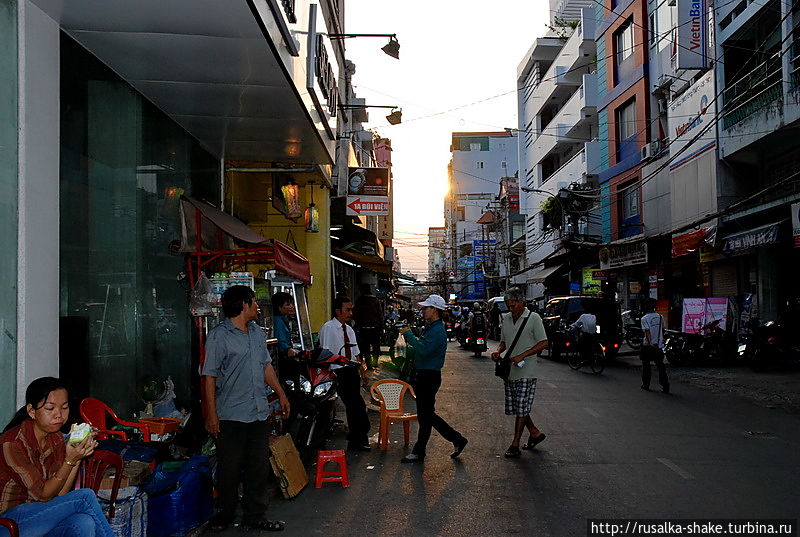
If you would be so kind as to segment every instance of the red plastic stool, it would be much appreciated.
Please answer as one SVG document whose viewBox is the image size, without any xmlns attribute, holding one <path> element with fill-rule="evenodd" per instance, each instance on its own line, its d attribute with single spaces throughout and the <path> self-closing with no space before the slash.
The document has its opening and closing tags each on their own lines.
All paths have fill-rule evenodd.
<svg viewBox="0 0 800 537">
<path fill-rule="evenodd" d="M 321 488 L 323 483 L 332 482 L 340 482 L 343 488 L 349 487 L 349 479 L 345 454 L 343 450 L 330 450 L 332 451 L 319 450 L 317 457 L 317 467 L 315 484 L 315 488 Z M 338 464 L 338 468 L 334 470 L 325 471 L 325 465 L 329 462 L 334 462 Z"/>
</svg>

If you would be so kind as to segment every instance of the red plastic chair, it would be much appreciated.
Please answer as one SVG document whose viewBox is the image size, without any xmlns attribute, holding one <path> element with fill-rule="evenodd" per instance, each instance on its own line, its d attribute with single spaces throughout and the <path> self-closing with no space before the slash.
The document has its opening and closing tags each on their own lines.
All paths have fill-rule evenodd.
<svg viewBox="0 0 800 537">
<path fill-rule="evenodd" d="M 103 479 L 108 468 L 113 468 L 115 475 L 108 504 L 110 504 L 108 518 L 110 519 L 114 517 L 115 504 L 121 484 L 123 473 L 124 464 L 121 456 L 110 451 L 104 450 L 96 450 L 89 458 L 85 459 L 83 471 L 82 487 L 92 489 L 96 494 L 100 488 Z"/>
<path fill-rule="evenodd" d="M 0 527 L 5 527 L 8 531 L 10 537 L 19 537 L 18 527 L 15 521 L 11 519 L 5 518 L 0 517 Z"/>
<path fill-rule="evenodd" d="M 117 423 L 121 425 L 139 429 L 142 433 L 144 442 L 150 442 L 150 430 L 148 425 L 140 422 L 136 422 L 126 421 L 119 418 L 110 407 L 98 399 L 92 398 L 84 398 L 80 404 L 80 413 L 84 421 L 99 431 L 96 436 L 97 439 L 107 439 L 111 436 L 118 436 L 124 441 L 128 440 L 126 432 L 112 430 L 108 427 L 106 419 L 108 415 Z"/>
</svg>

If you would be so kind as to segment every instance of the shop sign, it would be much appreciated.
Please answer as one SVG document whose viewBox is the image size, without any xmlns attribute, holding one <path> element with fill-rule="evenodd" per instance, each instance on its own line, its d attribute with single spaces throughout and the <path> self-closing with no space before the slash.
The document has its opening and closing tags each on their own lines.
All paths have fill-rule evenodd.
<svg viewBox="0 0 800 537">
<path fill-rule="evenodd" d="M 708 67 L 709 27 L 707 0 L 677 0 L 677 32 L 676 39 L 677 69 L 704 69 Z"/>
<path fill-rule="evenodd" d="M 592 279 L 602 281 L 610 279 L 611 275 L 608 271 L 602 270 L 593 270 L 592 273 Z"/>
<path fill-rule="evenodd" d="M 687 233 L 675 235 L 672 236 L 672 257 L 678 257 L 695 252 L 706 242 L 706 237 L 710 235 L 711 229 L 709 228 L 703 228 Z"/>
<path fill-rule="evenodd" d="M 599 294 L 601 290 L 601 281 L 594 278 L 594 273 L 599 271 L 589 268 L 584 268 L 582 271 L 582 290 L 583 294 Z"/>
<path fill-rule="evenodd" d="M 793 237 L 793 247 L 800 247 L 800 203 L 796 203 L 791 206 L 792 219 Z"/>
<path fill-rule="evenodd" d="M 380 196 L 389 197 L 389 169 L 384 167 L 350 167 L 348 170 L 348 195 Z"/>
<path fill-rule="evenodd" d="M 384 216 L 389 214 L 389 203 L 387 197 L 375 196 L 347 196 L 346 214 L 352 216 Z"/>
<path fill-rule="evenodd" d="M 743 232 L 730 235 L 724 238 L 723 252 L 727 254 L 732 254 L 753 248 L 778 243 L 780 223 L 773 223 Z"/>
<path fill-rule="evenodd" d="M 288 50 L 292 56 L 299 56 L 300 52 L 288 24 L 294 24 L 298 22 L 296 14 L 296 0 L 266 0 L 269 6 L 277 25 L 279 31 Z"/>
<path fill-rule="evenodd" d="M 637 294 L 641 293 L 642 287 L 641 283 L 639 282 L 633 281 L 635 282 L 629 282 L 629 292 L 633 294 Z"/>
<path fill-rule="evenodd" d="M 701 136 L 696 140 L 692 141 L 699 132 L 714 120 L 714 111 L 715 86 L 714 71 L 710 70 L 681 95 L 669 104 L 668 113 L 668 127 L 670 135 L 670 142 L 669 146 L 671 155 L 678 155 L 678 159 L 670 165 L 670 171 L 674 171 L 716 147 L 713 130 L 709 136 Z"/>
<path fill-rule="evenodd" d="M 647 243 L 643 241 L 609 245 L 600 250 L 599 255 L 600 266 L 602 270 L 618 269 L 619 268 L 647 263 L 648 257 Z"/>
<path fill-rule="evenodd" d="M 658 295 L 658 282 L 659 280 L 657 271 L 650 271 L 648 277 L 649 297 L 653 299 L 657 299 Z"/>
<path fill-rule="evenodd" d="M 682 332 L 694 334 L 699 332 L 702 327 L 716 320 L 720 320 L 719 328 L 724 330 L 727 326 L 728 298 L 687 298 L 683 300 Z"/>
<path fill-rule="evenodd" d="M 520 208 L 519 194 L 508 194 L 508 206 L 510 211 L 514 211 L 519 212 Z"/>
<path fill-rule="evenodd" d="M 334 57 L 332 62 L 326 45 L 331 41 L 327 38 L 327 30 L 324 24 L 324 18 L 318 14 L 316 4 L 310 4 L 308 40 L 308 54 L 306 68 L 306 87 L 325 130 L 331 140 L 335 140 L 336 122 L 339 94 L 337 83 L 339 76 L 338 63 Z"/>
</svg>

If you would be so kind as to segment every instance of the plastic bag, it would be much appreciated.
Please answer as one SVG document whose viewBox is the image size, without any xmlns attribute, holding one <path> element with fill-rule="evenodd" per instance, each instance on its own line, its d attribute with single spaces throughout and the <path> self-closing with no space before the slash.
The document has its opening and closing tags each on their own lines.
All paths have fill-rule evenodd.
<svg viewBox="0 0 800 537">
<path fill-rule="evenodd" d="M 403 334 L 399 334 L 395 342 L 394 348 L 395 356 L 399 358 L 405 359 L 407 352 L 407 345 Z"/>
<path fill-rule="evenodd" d="M 208 316 L 212 314 L 212 307 L 216 301 L 216 297 L 211 283 L 204 273 L 201 273 L 194 287 L 191 291 L 189 305 L 192 316 Z"/>
<path fill-rule="evenodd" d="M 149 482 L 143 486 L 149 497 L 148 506 L 148 523 L 147 536 L 152 537 L 169 537 L 182 536 L 203 523 L 210 518 L 213 513 L 212 483 L 211 472 L 207 458 L 201 455 L 197 455 L 186 461 L 161 463 Z"/>
</svg>

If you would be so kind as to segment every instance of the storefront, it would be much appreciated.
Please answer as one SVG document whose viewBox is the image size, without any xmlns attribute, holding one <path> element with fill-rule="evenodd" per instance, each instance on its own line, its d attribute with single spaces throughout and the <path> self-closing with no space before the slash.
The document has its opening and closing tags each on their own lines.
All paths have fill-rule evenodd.
<svg viewBox="0 0 800 537">
<path fill-rule="evenodd" d="M 17 289 L 17 235 L 18 193 L 17 170 L 18 155 L 17 122 L 17 11 L 16 1 L 0 1 L 0 250 L 3 254 L 0 258 L 0 371 L 4 372 L 0 378 L 0 419 L 10 416 L 16 407 L 15 394 L 16 377 Z"/>
</svg>

